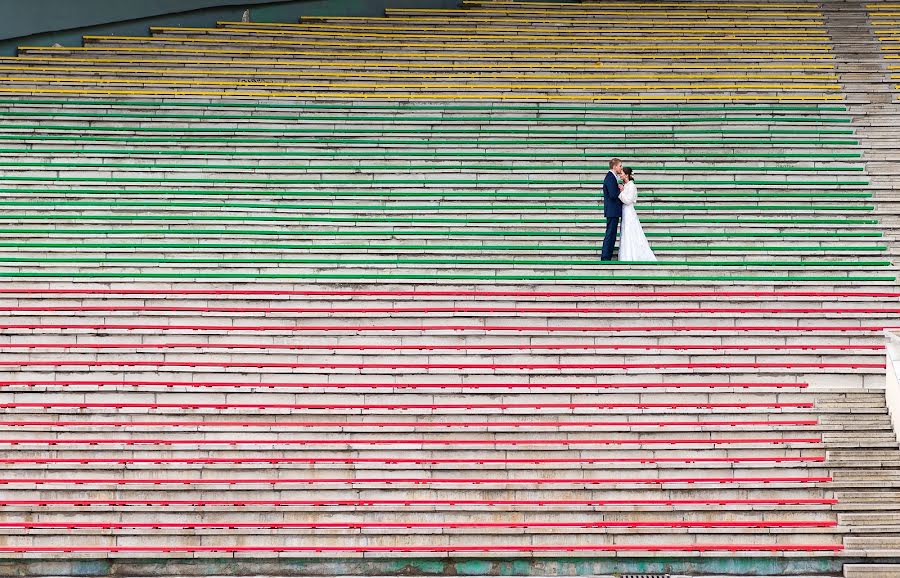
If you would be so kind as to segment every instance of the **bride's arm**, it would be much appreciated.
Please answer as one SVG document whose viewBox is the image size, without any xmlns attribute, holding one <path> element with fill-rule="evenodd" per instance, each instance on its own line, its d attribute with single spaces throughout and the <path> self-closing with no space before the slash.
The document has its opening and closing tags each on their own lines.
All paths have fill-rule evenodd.
<svg viewBox="0 0 900 578">
<path fill-rule="evenodd" d="M 619 198 L 623 203 L 627 205 L 632 205 L 636 203 L 637 197 L 637 192 L 636 185 L 632 182 L 628 182 L 625 186 L 624 190 L 620 193 Z"/>
</svg>

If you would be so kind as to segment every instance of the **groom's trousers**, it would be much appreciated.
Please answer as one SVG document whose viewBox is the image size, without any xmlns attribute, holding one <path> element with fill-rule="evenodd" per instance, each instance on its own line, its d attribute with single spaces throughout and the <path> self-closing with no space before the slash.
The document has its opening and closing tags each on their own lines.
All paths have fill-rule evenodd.
<svg viewBox="0 0 900 578">
<path fill-rule="evenodd" d="M 602 261 L 611 261 L 615 247 L 616 239 L 619 226 L 620 217 L 607 217 L 606 222 L 606 231 L 602 247 L 601 258 Z"/>
</svg>

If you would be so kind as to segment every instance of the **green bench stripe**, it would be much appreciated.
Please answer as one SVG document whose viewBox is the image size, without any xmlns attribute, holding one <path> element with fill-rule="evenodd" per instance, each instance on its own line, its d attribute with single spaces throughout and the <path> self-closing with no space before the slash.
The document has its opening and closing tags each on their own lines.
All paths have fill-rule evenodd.
<svg viewBox="0 0 900 578">
<path fill-rule="evenodd" d="M 787 116 L 738 116 L 686 116 L 682 117 L 662 116 L 651 117 L 643 116 L 624 117 L 620 116 L 456 116 L 449 117 L 439 116 L 395 116 L 297 115 L 273 115 L 247 114 L 239 115 L 217 114 L 183 114 L 154 112 L 134 113 L 67 112 L 50 110 L 14 111 L 0 111 L 0 117 L 26 117 L 125 119 L 227 121 L 286 121 L 395 122 L 432 122 L 436 123 L 449 122 L 490 123 L 494 122 L 563 123 L 661 123 L 735 122 L 746 123 L 768 122 L 781 123 L 839 123 L 844 124 L 852 122 L 851 117 Z"/>
<path fill-rule="evenodd" d="M 375 197 L 423 197 L 427 198 L 444 197 L 513 198 L 585 198 L 596 199 L 600 194 L 596 191 L 574 192 L 562 191 L 527 192 L 513 191 L 509 192 L 423 191 L 392 191 L 374 190 L 344 191 L 287 191 L 176 189 L 91 189 L 87 188 L 65 189 L 52 189 L 0 188 L 0 193 L 24 194 L 103 195 L 126 196 L 130 195 L 141 196 L 159 195 L 174 196 L 270 196 L 285 197 L 289 196 L 336 197 L 348 196 Z M 831 193 L 781 192 L 762 193 L 753 191 L 741 192 L 729 192 L 705 191 L 702 198 L 796 198 L 811 199 L 815 198 L 838 199 L 871 199 L 874 193 L 860 192 L 835 192 Z M 656 191 L 641 191 L 641 198 L 698 198 L 698 192 Z"/>
<path fill-rule="evenodd" d="M 546 231 L 468 231 L 453 229 L 444 231 L 414 230 L 363 231 L 359 230 L 339 231 L 312 231 L 247 229 L 185 229 L 177 228 L 155 229 L 113 229 L 103 228 L 59 229 L 11 228 L 0 228 L 0 234 L 81 234 L 105 236 L 110 235 L 169 235 L 174 234 L 230 236 L 342 236 L 390 237 L 399 236 L 461 236 L 484 237 L 501 236 L 602 238 L 605 234 L 597 230 L 572 232 Z M 862 238 L 883 237 L 882 231 L 817 231 L 799 232 L 795 231 L 769 232 L 747 231 L 719 232 L 662 232 L 646 231 L 647 237 L 706 238 Z"/>
<path fill-rule="evenodd" d="M 283 244 L 261 243 L 164 243 L 144 241 L 133 243 L 51 242 L 0 242 L 0 248 L 54 248 L 77 249 L 95 248 L 106 249 L 134 248 L 145 249 L 243 249 L 308 250 L 400 250 L 481 251 L 587 251 L 596 252 L 598 246 L 594 244 L 578 245 L 571 244 L 561 245 L 540 244 L 522 245 L 491 245 L 479 244 L 473 245 L 445 244 L 441 245 L 403 244 L 337 244 L 329 243 Z M 888 250 L 886 246 L 881 245 L 795 246 L 771 246 L 749 245 L 722 246 L 654 245 L 656 251 L 762 251 L 785 252 L 880 252 Z"/>
<path fill-rule="evenodd" d="M 36 135 L 24 134 L 0 134 L 0 140 L 51 141 L 101 142 L 182 143 L 234 143 L 283 145 L 288 144 L 333 144 L 423 146 L 469 145 L 473 146 L 496 145 L 513 146 L 552 145 L 568 144 L 576 141 L 580 145 L 613 145 L 624 146 L 634 144 L 724 145 L 809 145 L 822 146 L 827 145 L 858 146 L 860 141 L 849 139 L 764 139 L 742 138 L 703 139 L 669 138 L 586 138 L 576 135 L 554 139 L 509 139 L 391 139 L 283 138 L 170 137 L 132 137 L 125 135 L 104 136 L 100 135 Z"/>
<path fill-rule="evenodd" d="M 514 178 L 487 178 L 465 179 L 431 178 L 418 179 L 398 178 L 359 178 L 355 179 L 343 178 L 213 178 L 191 177 L 101 177 L 16 176 L 4 175 L 2 180 L 13 181 L 134 183 L 152 183 L 165 182 L 176 183 L 241 184 L 245 183 L 275 185 L 283 184 L 320 185 L 348 184 L 389 185 L 415 185 L 422 186 L 431 184 L 452 185 L 505 185 L 588 186 L 601 187 L 604 179 L 546 179 Z M 668 185 L 697 185 L 701 186 L 720 185 L 743 186 L 811 186 L 834 187 L 840 186 L 863 187 L 868 186 L 868 181 L 852 180 L 819 180 L 811 181 L 807 179 L 798 181 L 780 180 L 739 180 L 711 179 L 707 180 L 649 179 L 641 179 L 641 184 Z"/>
<path fill-rule="evenodd" d="M 435 223 L 458 224 L 606 224 L 605 218 L 471 218 L 437 217 L 351 216 L 346 217 L 336 216 L 260 215 L 186 215 L 182 217 L 170 215 L 63 215 L 56 214 L 42 215 L 7 215 L 0 215 L 0 220 L 108 220 L 113 221 L 128 220 L 169 221 L 269 221 L 292 222 L 333 223 L 358 223 L 362 222 L 391 223 Z M 641 219 L 643 223 L 690 224 L 718 224 L 722 223 L 739 224 L 783 224 L 787 225 L 808 224 L 862 225 L 875 225 L 879 222 L 874 219 L 814 218 L 751 218 L 747 217 L 721 218 L 703 218 L 695 217 L 675 218 L 650 217 Z"/>
<path fill-rule="evenodd" d="M 515 266 L 524 265 L 547 266 L 570 266 L 587 265 L 605 267 L 629 266 L 637 264 L 651 266 L 725 267 L 734 266 L 781 267 L 885 267 L 893 265 L 890 261 L 808 261 L 796 260 L 774 261 L 770 260 L 756 261 L 699 261 L 599 262 L 595 260 L 550 259 L 426 258 L 354 258 L 340 259 L 315 257 L 307 258 L 279 258 L 260 256 L 249 258 L 179 258 L 157 257 L 36 257 L 0 256 L 0 263 L 74 263 L 131 264 L 135 263 L 150 264 L 181 264 L 256 265 L 263 264 L 324 265 L 338 266 L 343 265 L 492 265 Z"/>
<path fill-rule="evenodd" d="M 355 151 L 351 150 L 325 151 L 312 150 L 304 151 L 235 150 L 229 151 L 194 149 L 169 150 L 165 149 L 90 149 L 76 148 L 70 149 L 48 148 L 0 148 L 0 154 L 68 154 L 82 156 L 105 155 L 135 155 L 176 157 L 187 156 L 247 156 L 278 157 L 283 156 L 295 158 L 375 157 L 396 158 L 410 157 L 417 158 L 461 157 L 472 158 L 511 158 L 548 159 L 557 160 L 561 158 L 600 158 L 605 160 L 612 157 L 626 155 L 621 151 L 543 153 L 538 151 L 531 152 L 411 151 L 386 150 L 382 151 Z M 862 158 L 862 152 L 795 153 L 793 152 L 749 153 L 708 152 L 700 150 L 687 152 L 675 152 L 653 151 L 652 156 L 656 158 L 758 158 L 827 159 Z"/>
<path fill-rule="evenodd" d="M 559 172 L 583 171 L 608 172 L 608 168 L 599 164 L 587 165 L 547 165 L 543 166 L 529 165 L 509 165 L 457 164 L 452 165 L 430 164 L 384 165 L 303 165 L 172 163 L 60 162 L 6 161 L 0 160 L 0 167 L 81 168 L 130 169 L 172 169 L 241 170 L 319 170 L 323 171 L 336 170 L 351 171 L 355 170 L 374 171 L 433 170 L 469 170 L 530 172 L 535 171 L 550 171 Z M 632 165 L 635 171 L 668 172 L 705 172 L 709 171 L 742 172 L 862 172 L 865 167 L 857 165 L 806 167 L 789 166 L 785 167 L 718 165 Z"/>
<path fill-rule="evenodd" d="M 774 129 L 744 129 L 700 128 L 692 129 L 670 128 L 649 129 L 619 128 L 588 129 L 581 127 L 574 127 L 570 129 L 502 128 L 465 128 L 457 127 L 441 128 L 437 127 L 421 128 L 368 128 L 358 127 L 284 128 L 238 127 L 219 128 L 213 127 L 165 127 L 143 126 L 105 127 L 88 125 L 0 124 L 0 130 L 31 130 L 44 132 L 59 131 L 84 133 L 89 132 L 144 132 L 183 133 L 215 133 L 219 132 L 236 133 L 318 134 L 326 133 L 339 135 L 352 134 L 437 134 L 540 135 L 556 135 L 576 138 L 580 135 L 654 135 L 658 134 L 677 135 L 683 134 L 688 135 L 722 134 L 727 135 L 854 135 L 854 129 L 802 129 L 796 128 Z"/>
<path fill-rule="evenodd" d="M 347 205 L 321 204 L 249 203 L 217 203 L 164 201 L 158 202 L 126 201 L 105 202 L 89 201 L 0 201 L 0 206 L 67 207 L 170 207 L 226 209 L 231 208 L 263 208 L 309 210 L 354 211 L 492 211 L 500 210 L 513 211 L 567 210 L 572 211 L 599 211 L 603 209 L 602 204 L 584 205 L 510 205 L 501 203 L 485 205 Z M 872 205 L 837 206 L 821 206 L 781 205 L 685 205 L 637 206 L 645 210 L 702 211 L 708 210 L 725 211 L 854 211 L 862 212 L 875 210 Z"/>
<path fill-rule="evenodd" d="M 787 197 L 792 198 L 862 198 L 867 199 L 872 197 L 873 193 L 813 193 L 809 194 L 784 192 L 786 193 L 773 192 L 771 193 L 747 192 L 736 192 L 732 193 L 726 192 L 713 191 L 704 191 L 703 198 L 710 198 L 722 197 L 781 198 Z M 641 198 L 676 198 L 687 197 L 696 199 L 699 195 L 695 192 L 683 192 L 667 191 L 663 192 L 649 191 L 640 191 Z"/>
<path fill-rule="evenodd" d="M 568 105 L 544 103 L 525 104 L 467 105 L 432 104 L 349 104 L 327 103 L 253 103 L 218 101 L 196 102 L 140 100 L 82 99 L 27 99 L 0 99 L 0 105 L 46 104 L 72 106 L 94 105 L 132 107 L 140 106 L 159 108 L 167 107 L 178 108 L 242 108 L 257 109 L 264 108 L 283 109 L 336 110 L 441 110 L 492 111 L 496 110 L 513 111 L 630 111 L 634 110 L 653 111 L 778 111 L 845 112 L 849 109 L 845 105 L 823 104 L 800 105 L 794 104 L 779 105 L 759 104 L 655 105 L 650 104 L 618 105 Z"/>
<path fill-rule="evenodd" d="M 146 273 L 116 273 L 108 272 L 98 273 L 68 272 L 23 271 L 19 272 L 0 272 L 0 277 L 17 278 L 117 278 L 172 279 L 299 279 L 322 280 L 413 280 L 502 281 L 650 281 L 677 282 L 708 281 L 758 281 L 791 283 L 800 282 L 876 282 L 893 283 L 897 279 L 893 276 L 872 276 L 784 275 L 669 275 L 580 275 L 562 274 L 558 275 L 538 274 L 499 275 L 449 274 L 419 274 L 405 273 L 389 274 L 367 273 L 354 274 L 350 273 L 165 273 L 158 272 Z"/>
</svg>

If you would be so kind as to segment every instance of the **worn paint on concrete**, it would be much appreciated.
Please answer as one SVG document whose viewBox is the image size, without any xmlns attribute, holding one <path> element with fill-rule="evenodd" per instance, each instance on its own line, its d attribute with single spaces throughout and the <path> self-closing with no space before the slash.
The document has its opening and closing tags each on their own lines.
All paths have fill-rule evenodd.
<svg viewBox="0 0 900 578">
<path fill-rule="evenodd" d="M 246 576 L 250 575 L 307 576 L 561 576 L 613 576 L 628 573 L 666 573 L 688 575 L 750 576 L 821 575 L 841 576 L 842 565 L 856 560 L 820 557 L 787 557 L 629 558 L 573 558 L 418 558 L 372 559 L 352 558 L 192 559 L 32 560 L 0 560 L 0 577 L 22 578 L 48 576 L 108 577 L 117 576 Z"/>
</svg>

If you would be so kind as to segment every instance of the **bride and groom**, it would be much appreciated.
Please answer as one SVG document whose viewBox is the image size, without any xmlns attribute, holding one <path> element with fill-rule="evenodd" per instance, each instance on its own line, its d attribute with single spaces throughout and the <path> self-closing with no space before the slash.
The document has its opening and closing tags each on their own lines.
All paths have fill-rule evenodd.
<svg viewBox="0 0 900 578">
<path fill-rule="evenodd" d="M 614 158 L 609 163 L 610 169 L 605 178 L 603 186 L 604 200 L 604 215 L 607 222 L 601 257 L 601 261 L 612 261 L 619 225 L 621 219 L 621 234 L 619 254 L 619 261 L 656 261 L 656 258 L 646 238 L 634 207 L 637 197 L 637 192 L 632 169 L 628 167 L 623 167 L 620 159 Z"/>
</svg>

